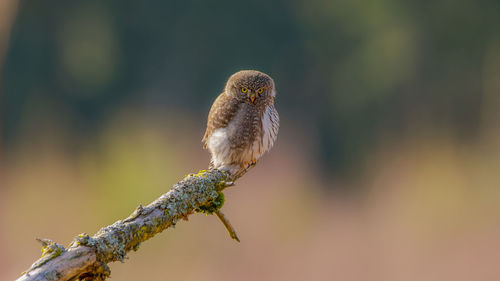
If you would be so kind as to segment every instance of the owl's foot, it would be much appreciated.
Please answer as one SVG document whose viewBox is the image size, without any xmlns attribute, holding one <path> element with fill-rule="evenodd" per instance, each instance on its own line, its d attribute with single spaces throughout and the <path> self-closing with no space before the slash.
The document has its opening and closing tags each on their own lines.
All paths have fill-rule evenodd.
<svg viewBox="0 0 500 281">
<path fill-rule="evenodd" d="M 224 225 L 228 232 L 231 238 L 239 242 L 241 242 L 240 241 L 236 233 L 236 232 L 232 226 L 229 221 L 225 216 L 220 210 L 216 210 L 215 213 L 219 219 Z"/>
<path fill-rule="evenodd" d="M 223 165 L 214 166 L 210 166 L 211 169 L 216 169 L 229 172 L 232 176 L 233 183 L 235 181 L 246 173 L 250 169 L 257 164 L 258 159 L 252 159 L 251 161 L 240 163 L 227 164 Z"/>
<path fill-rule="evenodd" d="M 243 171 L 242 175 L 249 171 L 252 168 L 257 164 L 257 160 L 255 159 L 254 158 L 251 162 L 247 162 L 245 165 L 244 172 Z"/>
<path fill-rule="evenodd" d="M 239 169 L 235 172 L 233 174 L 233 179 L 235 179 L 235 180 L 241 177 L 246 173 L 247 173 L 249 169 L 256 165 L 256 162 L 245 162 L 241 164 Z"/>
</svg>

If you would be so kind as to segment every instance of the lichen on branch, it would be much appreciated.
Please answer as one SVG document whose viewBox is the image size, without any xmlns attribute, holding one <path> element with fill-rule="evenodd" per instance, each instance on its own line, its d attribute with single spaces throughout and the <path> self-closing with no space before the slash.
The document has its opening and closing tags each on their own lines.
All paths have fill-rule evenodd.
<svg viewBox="0 0 500 281">
<path fill-rule="evenodd" d="M 145 241 L 169 227 L 174 226 L 181 219 L 185 219 L 194 212 L 217 213 L 224 203 L 223 189 L 232 185 L 234 180 L 229 173 L 216 170 L 203 171 L 196 174 L 190 174 L 173 186 L 172 189 L 145 207 L 141 205 L 127 218 L 116 222 L 111 225 L 101 228 L 95 235 L 91 236 L 84 233 L 77 236 L 67 249 L 48 240 L 43 240 L 48 244 L 43 247 L 52 250 L 48 255 L 43 256 L 27 271 L 17 281 L 34 280 L 72 280 L 76 279 L 97 280 L 102 280 L 109 276 L 109 270 L 105 264 L 115 261 L 124 261 L 127 253 L 132 250 L 137 251 L 141 243 Z"/>
</svg>

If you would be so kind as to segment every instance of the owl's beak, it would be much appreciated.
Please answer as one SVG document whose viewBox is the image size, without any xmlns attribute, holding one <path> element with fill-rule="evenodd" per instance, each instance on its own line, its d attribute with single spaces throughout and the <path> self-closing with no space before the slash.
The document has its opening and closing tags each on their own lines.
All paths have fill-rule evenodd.
<svg viewBox="0 0 500 281">
<path fill-rule="evenodd" d="M 249 95 L 250 100 L 253 104 L 256 98 L 256 93 L 253 93 L 253 92 L 249 94 Z"/>
</svg>

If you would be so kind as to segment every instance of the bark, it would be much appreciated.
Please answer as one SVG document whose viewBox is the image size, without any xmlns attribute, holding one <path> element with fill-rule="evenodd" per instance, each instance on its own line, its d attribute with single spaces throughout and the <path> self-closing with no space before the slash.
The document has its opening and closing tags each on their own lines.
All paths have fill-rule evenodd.
<svg viewBox="0 0 500 281">
<path fill-rule="evenodd" d="M 231 177 L 228 173 L 215 170 L 209 170 L 189 175 L 173 186 L 171 190 L 164 194 L 147 206 L 143 207 L 141 205 L 126 219 L 117 221 L 113 224 L 100 229 L 95 235 L 79 234 L 67 249 L 49 240 L 38 240 L 43 244 L 42 257 L 37 260 L 17 281 L 82 280 L 103 280 L 111 274 L 107 264 L 116 261 L 123 261 L 127 253 L 132 250 L 137 251 L 141 243 L 145 241 L 169 227 L 174 226 L 181 219 L 185 219 L 194 212 L 217 213 L 224 202 L 223 189 L 233 184 Z"/>
</svg>

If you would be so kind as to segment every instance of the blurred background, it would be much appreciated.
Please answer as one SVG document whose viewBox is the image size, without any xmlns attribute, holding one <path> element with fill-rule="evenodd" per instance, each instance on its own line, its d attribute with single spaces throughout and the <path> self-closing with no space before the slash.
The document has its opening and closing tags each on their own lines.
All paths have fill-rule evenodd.
<svg viewBox="0 0 500 281">
<path fill-rule="evenodd" d="M 348 0 L 284 1 L 280 0 L 234 1 L 143 1 L 53 0 L 37 1 L 1 0 L 0 7 L 0 280 L 14 280 L 40 256 L 40 246 L 34 238 L 50 238 L 66 246 L 79 232 L 94 233 L 101 227 L 128 216 L 138 204 L 148 204 L 188 173 L 207 168 L 208 152 L 203 150 L 201 142 L 209 107 L 233 72 L 243 69 L 258 69 L 274 77 L 278 91 L 276 103 L 282 122 L 277 144 L 252 171 L 226 192 L 225 212 L 239 233 L 242 243 L 232 241 L 216 217 L 198 214 L 148 241 L 124 263 L 110 264 L 114 280 L 500 280 L 500 38 L 500 2 L 495 0 L 375 1 Z"/>
</svg>

